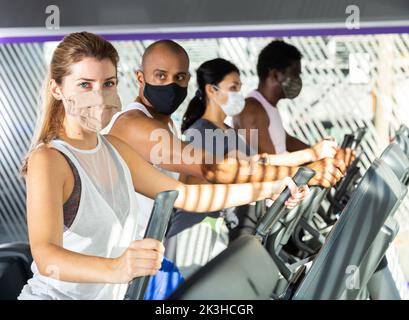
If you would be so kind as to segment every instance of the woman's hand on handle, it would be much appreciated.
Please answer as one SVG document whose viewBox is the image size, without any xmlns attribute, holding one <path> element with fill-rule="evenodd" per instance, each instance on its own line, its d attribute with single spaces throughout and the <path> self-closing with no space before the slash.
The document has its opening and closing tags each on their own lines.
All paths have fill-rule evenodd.
<svg viewBox="0 0 409 320">
<path fill-rule="evenodd" d="M 285 203 L 286 208 L 291 209 L 295 208 L 298 205 L 307 197 L 309 193 L 309 189 L 308 186 L 304 186 L 298 187 L 295 183 L 290 177 L 287 177 L 282 180 L 283 184 L 283 188 L 288 187 L 290 191 L 291 195 L 291 196 Z M 280 194 L 274 194 L 272 198 L 274 200 L 276 200 Z"/>
<path fill-rule="evenodd" d="M 131 243 L 124 253 L 119 257 L 112 260 L 110 283 L 127 283 L 137 277 L 153 275 L 160 269 L 164 255 L 164 246 L 160 241 L 153 239 L 145 239 L 141 240 L 136 240 L 131 242 Z"/>
</svg>

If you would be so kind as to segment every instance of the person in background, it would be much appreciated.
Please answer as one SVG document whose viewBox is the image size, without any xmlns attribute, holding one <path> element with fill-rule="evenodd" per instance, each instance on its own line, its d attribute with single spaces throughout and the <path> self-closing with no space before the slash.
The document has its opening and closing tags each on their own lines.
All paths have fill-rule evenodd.
<svg viewBox="0 0 409 320">
<path fill-rule="evenodd" d="M 233 117 L 233 124 L 236 129 L 250 129 L 254 128 L 258 129 L 258 135 L 259 139 L 258 148 L 258 154 L 265 154 L 267 163 L 275 163 L 275 159 L 267 156 L 273 154 L 282 154 L 288 152 L 294 152 L 305 151 L 300 159 L 312 161 L 316 160 L 320 150 L 327 147 L 329 143 L 334 143 L 324 139 L 312 147 L 286 132 L 277 106 L 280 100 L 285 99 L 295 99 L 300 93 L 302 88 L 301 71 L 301 61 L 302 55 L 296 47 L 280 40 L 275 40 L 262 49 L 259 55 L 257 65 L 257 72 L 259 80 L 258 88 L 250 93 L 247 98 L 243 111 L 239 114 Z M 355 157 L 354 151 L 350 149 L 344 149 L 338 148 L 334 157 L 345 162 L 347 167 L 352 163 Z"/>
</svg>

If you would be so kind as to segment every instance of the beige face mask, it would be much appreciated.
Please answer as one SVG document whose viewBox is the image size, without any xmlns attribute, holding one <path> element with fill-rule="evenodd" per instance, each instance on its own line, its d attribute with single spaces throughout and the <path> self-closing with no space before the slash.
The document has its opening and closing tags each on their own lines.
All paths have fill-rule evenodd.
<svg viewBox="0 0 409 320">
<path fill-rule="evenodd" d="M 81 126 L 85 129 L 97 132 L 101 130 L 107 126 L 115 113 L 121 111 L 121 102 L 116 90 L 98 90 L 96 91 L 90 91 L 73 95 L 67 98 L 63 97 L 63 101 L 66 113 L 78 119 Z"/>
</svg>

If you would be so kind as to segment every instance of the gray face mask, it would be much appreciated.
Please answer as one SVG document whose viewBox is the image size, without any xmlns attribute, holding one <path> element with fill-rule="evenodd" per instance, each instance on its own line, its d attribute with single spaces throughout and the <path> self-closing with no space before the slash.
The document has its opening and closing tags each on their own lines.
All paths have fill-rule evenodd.
<svg viewBox="0 0 409 320">
<path fill-rule="evenodd" d="M 292 99 L 296 98 L 300 93 L 302 88 L 302 80 L 300 77 L 294 78 L 287 77 L 282 83 L 281 81 L 281 85 L 284 95 L 285 98 Z"/>
</svg>

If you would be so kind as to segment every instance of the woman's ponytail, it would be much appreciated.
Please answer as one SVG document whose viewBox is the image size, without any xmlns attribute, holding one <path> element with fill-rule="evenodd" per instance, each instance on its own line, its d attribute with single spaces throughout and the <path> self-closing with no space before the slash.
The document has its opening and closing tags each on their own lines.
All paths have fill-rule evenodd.
<svg viewBox="0 0 409 320">
<path fill-rule="evenodd" d="M 205 112 L 206 108 L 206 102 L 203 93 L 200 88 L 196 92 L 195 96 L 193 98 L 189 103 L 183 118 L 181 128 L 183 134 L 194 122 L 195 122 L 202 117 Z"/>
</svg>

